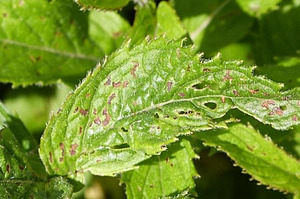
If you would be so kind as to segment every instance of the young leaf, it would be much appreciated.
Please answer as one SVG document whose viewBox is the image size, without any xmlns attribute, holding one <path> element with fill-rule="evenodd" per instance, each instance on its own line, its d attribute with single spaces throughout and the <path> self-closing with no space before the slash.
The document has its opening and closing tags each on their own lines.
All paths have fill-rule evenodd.
<svg viewBox="0 0 300 199">
<path fill-rule="evenodd" d="M 145 41 L 133 47 L 129 44 L 125 45 L 107 59 L 103 66 L 98 66 L 66 100 L 57 114 L 51 118 L 42 138 L 40 148 L 40 155 L 47 169 L 50 174 L 66 175 L 73 178 L 82 178 L 85 170 L 97 175 L 110 175 L 132 169 L 137 163 L 163 151 L 166 145 L 177 140 L 177 136 L 201 130 L 226 127 L 225 121 L 221 119 L 230 109 L 236 108 L 266 124 L 270 124 L 277 129 L 287 129 L 294 125 L 299 124 L 300 110 L 300 98 L 298 89 L 280 93 L 280 85 L 266 79 L 252 75 L 252 68 L 246 67 L 237 61 L 222 62 L 219 57 L 208 60 L 199 60 L 199 56 L 195 56 L 191 47 L 182 47 L 182 41 L 169 41 L 164 38 L 159 38 L 149 42 Z"/>
<path fill-rule="evenodd" d="M 108 10 L 119 9 L 123 7 L 129 3 L 129 0 L 75 0 L 75 2 L 79 4 L 84 9 L 97 9 Z"/>
<path fill-rule="evenodd" d="M 44 84 L 49 84 L 54 83 L 61 79 L 66 82 L 77 83 L 86 73 L 91 67 L 95 65 L 104 54 L 102 50 L 92 41 L 88 38 L 88 13 L 80 12 L 77 5 L 70 0 L 59 1 L 33 0 L 27 1 L 12 0 L 1 2 L 0 7 L 1 16 L 0 21 L 1 26 L 0 31 L 0 55 L 0 82 L 11 82 L 14 86 L 35 84 L 39 83 Z"/>
<path fill-rule="evenodd" d="M 267 136 L 265 138 L 252 127 L 241 124 L 236 124 L 231 126 L 228 130 L 213 131 L 207 132 L 200 132 L 196 134 L 197 137 L 205 141 L 206 145 L 219 147 L 219 149 L 224 151 L 240 166 L 255 179 L 264 184 L 279 190 L 292 193 L 298 193 L 300 190 L 300 165 L 297 160 L 287 154 L 284 150 L 280 149 L 273 144 Z"/>
<path fill-rule="evenodd" d="M 152 198 L 171 197 L 175 197 L 179 195 L 185 196 L 191 193 L 193 188 L 195 188 L 195 184 L 193 178 L 198 176 L 193 164 L 192 159 L 197 157 L 192 148 L 189 141 L 183 139 L 179 142 L 173 143 L 167 151 L 163 152 L 159 156 L 155 156 L 139 164 L 139 168 L 135 170 L 126 172 L 122 176 L 122 182 L 126 183 L 126 193 L 128 199 L 133 198 Z"/>
<path fill-rule="evenodd" d="M 2 103 L 0 103 L 0 176 L 0 192 L 1 198 L 62 198 L 69 197 L 73 190 L 72 186 L 67 179 L 60 177 L 48 179 L 48 176 L 42 163 L 37 154 L 37 144 L 25 128 L 21 121 L 10 115 L 4 107 Z"/>
</svg>

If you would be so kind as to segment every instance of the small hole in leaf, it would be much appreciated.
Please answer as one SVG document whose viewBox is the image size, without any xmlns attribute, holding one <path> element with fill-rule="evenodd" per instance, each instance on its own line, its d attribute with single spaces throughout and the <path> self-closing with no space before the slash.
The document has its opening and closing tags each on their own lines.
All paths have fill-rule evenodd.
<svg viewBox="0 0 300 199">
<path fill-rule="evenodd" d="M 280 106 L 280 109 L 284 111 L 285 109 L 286 111 L 287 107 L 286 105 L 282 105 L 284 106 Z"/>
<path fill-rule="evenodd" d="M 159 117 L 158 113 L 155 113 L 154 116 L 154 118 L 159 118 Z"/>
<path fill-rule="evenodd" d="M 127 129 L 123 127 L 120 129 L 124 132 L 128 132 L 128 129 Z"/>
<path fill-rule="evenodd" d="M 213 110 L 217 107 L 217 104 L 213 102 L 208 102 L 204 104 L 205 106 Z"/>
<path fill-rule="evenodd" d="M 198 90 L 202 89 L 206 87 L 206 84 L 202 83 L 196 83 L 198 84 L 194 84 L 192 87 L 193 89 Z"/>
<path fill-rule="evenodd" d="M 113 146 L 113 149 L 123 149 L 131 147 L 126 143 L 122 144 Z"/>
</svg>

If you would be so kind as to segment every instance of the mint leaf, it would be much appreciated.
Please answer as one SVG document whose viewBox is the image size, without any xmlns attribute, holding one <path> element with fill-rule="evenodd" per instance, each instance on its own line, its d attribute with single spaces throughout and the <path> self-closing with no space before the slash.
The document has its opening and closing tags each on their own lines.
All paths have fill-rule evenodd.
<svg viewBox="0 0 300 199">
<path fill-rule="evenodd" d="M 15 86 L 25 86 L 33 84 L 51 84 L 56 82 L 61 79 L 66 82 L 71 83 L 77 83 L 86 73 L 92 66 L 95 66 L 99 59 L 104 56 L 103 50 L 95 45 L 95 44 L 90 38 L 87 30 L 88 24 L 88 13 L 80 12 L 77 5 L 70 0 L 60 1 L 34 0 L 28 1 L 10 0 L 12 1 L 3 1 L 0 5 L 0 11 L 1 15 L 0 22 L 1 26 L 0 31 L 0 55 L 0 82 L 11 82 Z"/>
<path fill-rule="evenodd" d="M 67 179 L 61 177 L 49 178 L 42 163 L 37 154 L 37 144 L 34 139 L 28 132 L 20 120 L 10 115 L 10 114 L 5 108 L 1 102 L 0 105 L 0 178 L 0 192 L 1 198 L 61 198 L 70 197 L 73 190 L 72 186 Z"/>
<path fill-rule="evenodd" d="M 79 4 L 84 9 L 97 9 L 108 10 L 117 9 L 121 8 L 129 3 L 129 0 L 75 0 L 75 2 Z"/>
<path fill-rule="evenodd" d="M 168 197 L 185 196 L 189 195 L 193 188 L 195 188 L 195 184 L 193 178 L 198 176 L 193 164 L 192 159 L 197 157 L 192 148 L 189 141 L 183 139 L 179 142 L 173 143 L 167 151 L 163 152 L 159 156 L 155 156 L 139 164 L 139 168 L 135 170 L 126 172 L 122 176 L 122 182 L 126 183 L 126 194 L 128 198 L 151 198 Z"/>
<path fill-rule="evenodd" d="M 297 160 L 289 155 L 283 150 L 278 148 L 268 137 L 264 137 L 259 133 L 250 125 L 246 126 L 242 124 L 234 124 L 227 130 L 204 132 L 200 132 L 196 134 L 197 137 L 205 141 L 206 145 L 217 147 L 221 150 L 224 151 L 241 167 L 255 179 L 261 183 L 269 186 L 272 188 L 291 193 L 298 193 L 300 190 L 300 165 Z"/>
<path fill-rule="evenodd" d="M 89 74 L 83 82 L 66 100 L 57 114 L 51 118 L 41 140 L 40 155 L 47 169 L 50 174 L 66 175 L 83 181 L 83 173 L 87 171 L 97 175 L 111 175 L 135 168 L 134 165 L 164 150 L 166 145 L 177 140 L 177 136 L 189 134 L 196 131 L 218 128 L 226 128 L 226 121 L 222 117 L 231 109 L 236 108 L 264 123 L 272 125 L 275 129 L 284 130 L 300 123 L 299 88 L 281 93 L 280 90 L 281 86 L 269 80 L 251 75 L 253 68 L 243 66 L 240 61 L 222 61 L 218 56 L 210 60 L 200 59 L 191 48 L 182 46 L 182 41 L 171 41 L 164 38 L 158 38 L 149 42 L 145 41 L 133 47 L 128 43 L 110 56 L 102 66 L 97 66 L 93 72 Z"/>
</svg>

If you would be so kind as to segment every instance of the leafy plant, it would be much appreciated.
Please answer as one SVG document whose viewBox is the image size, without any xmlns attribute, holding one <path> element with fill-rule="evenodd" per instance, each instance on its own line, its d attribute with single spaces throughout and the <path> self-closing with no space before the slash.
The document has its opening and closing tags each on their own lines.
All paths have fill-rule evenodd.
<svg viewBox="0 0 300 199">
<path fill-rule="evenodd" d="M 74 2 L 70 0 L 9 0 L 1 3 L 0 8 L 0 54 L 0 76 L 2 101 L 0 107 L 0 192 L 2 198 L 77 198 L 82 196 L 73 193 L 89 187 L 91 175 L 120 177 L 121 183 L 126 186 L 126 198 L 185 198 L 206 197 L 199 178 L 197 163 L 207 149 L 223 151 L 246 173 L 261 184 L 288 194 L 284 196 L 274 191 L 260 191 L 257 197 L 269 197 L 275 193 L 275 198 L 300 198 L 299 128 L 300 100 L 299 75 L 298 71 L 300 42 L 283 42 L 284 41 L 298 41 L 299 29 L 298 22 L 300 5 L 297 0 L 291 1 L 270 0 L 261 2 L 252 0 L 172 1 L 118 0 L 78 0 Z M 278 22 L 283 23 L 288 32 L 277 27 Z M 20 119 L 9 111 L 6 106 L 19 114 Z M 50 118 L 46 118 L 52 110 L 58 110 Z M 134 22 L 129 19 L 134 10 L 135 14 Z M 285 82 L 285 87 L 273 81 Z M 123 11 L 111 11 L 122 7 Z M 260 67 L 252 67 L 257 62 Z M 86 73 L 86 77 L 79 83 Z"/>
</svg>

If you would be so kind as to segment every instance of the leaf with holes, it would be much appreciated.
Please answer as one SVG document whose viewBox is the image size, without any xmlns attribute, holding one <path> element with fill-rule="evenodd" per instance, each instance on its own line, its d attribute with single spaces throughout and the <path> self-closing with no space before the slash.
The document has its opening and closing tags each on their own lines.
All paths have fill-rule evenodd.
<svg viewBox="0 0 300 199">
<path fill-rule="evenodd" d="M 195 187 L 194 179 L 193 178 L 198 176 L 193 163 L 192 159 L 198 156 L 194 153 L 189 141 L 183 139 L 179 142 L 172 144 L 168 150 L 169 151 L 162 152 L 160 156 L 155 156 L 139 164 L 139 168 L 133 171 L 129 171 L 122 174 L 122 182 L 126 184 L 126 193 L 128 199 L 133 198 L 145 198 L 174 197 L 180 195 L 182 196 L 192 194 Z"/>
<path fill-rule="evenodd" d="M 97 175 L 111 175 L 135 168 L 136 164 L 164 150 L 168 144 L 177 140 L 177 136 L 191 134 L 192 132 L 216 128 L 226 128 L 226 120 L 221 118 L 231 109 L 236 108 L 266 124 L 270 124 L 277 129 L 287 129 L 294 125 L 299 124 L 300 110 L 300 102 L 299 89 L 280 93 L 280 85 L 266 79 L 252 75 L 253 68 L 243 66 L 242 62 L 234 61 L 225 62 L 216 57 L 211 60 L 204 60 L 194 55 L 193 49 L 181 45 L 183 41 L 170 41 L 164 38 L 158 38 L 150 42 L 146 41 L 133 47 L 128 43 L 110 56 L 102 66 L 97 66 L 92 73 L 88 74 L 83 82 L 66 100 L 59 111 L 51 118 L 41 140 L 40 155 L 47 169 L 50 174 L 64 175 L 83 180 L 83 173 L 87 171 Z"/>
<path fill-rule="evenodd" d="M 77 5 L 70 0 L 60 1 L 34 0 L 26 0 L 24 1 L 14 0 L 0 2 L 0 11 L 1 15 L 0 20 L 0 82 L 11 82 L 15 86 L 23 85 L 24 86 L 34 84 L 49 84 L 54 83 L 61 79 L 66 82 L 71 83 L 78 83 L 79 79 L 83 78 L 86 73 L 91 67 L 95 66 L 99 59 L 104 56 L 103 50 L 92 41 L 87 30 L 88 24 L 88 13 L 79 12 Z"/>
<path fill-rule="evenodd" d="M 197 137 L 205 141 L 206 145 L 218 147 L 220 150 L 224 151 L 240 166 L 255 179 L 262 183 L 267 185 L 272 188 L 291 193 L 299 193 L 300 189 L 300 164 L 298 160 L 290 156 L 283 150 L 278 148 L 268 137 L 264 137 L 259 133 L 250 125 L 246 126 L 242 124 L 234 124 L 227 130 L 204 132 L 200 132 L 196 134 Z"/>
<path fill-rule="evenodd" d="M 60 177 L 49 178 L 42 163 L 37 154 L 37 144 L 34 139 L 28 132 L 20 120 L 10 115 L 1 102 L 0 105 L 0 192 L 1 198 L 62 198 L 69 197 L 74 189 L 67 179 Z"/>
<path fill-rule="evenodd" d="M 79 4 L 83 9 L 97 9 L 108 10 L 119 9 L 123 7 L 129 3 L 129 0 L 75 0 L 75 2 Z"/>
</svg>

